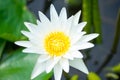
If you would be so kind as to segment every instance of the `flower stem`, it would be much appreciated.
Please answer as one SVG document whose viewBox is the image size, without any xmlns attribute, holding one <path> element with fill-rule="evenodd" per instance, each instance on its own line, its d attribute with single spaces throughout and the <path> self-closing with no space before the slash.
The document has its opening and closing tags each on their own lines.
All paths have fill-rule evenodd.
<svg viewBox="0 0 120 80">
<path fill-rule="evenodd" d="M 107 65 L 114 55 L 116 53 L 119 41 L 120 35 L 120 10 L 119 8 L 118 17 L 117 16 L 118 20 L 117 18 L 116 30 L 114 40 L 111 50 L 110 54 L 107 55 L 109 56 L 107 56 L 102 64 L 97 71 L 98 75 L 102 70 L 106 65 Z"/>
</svg>

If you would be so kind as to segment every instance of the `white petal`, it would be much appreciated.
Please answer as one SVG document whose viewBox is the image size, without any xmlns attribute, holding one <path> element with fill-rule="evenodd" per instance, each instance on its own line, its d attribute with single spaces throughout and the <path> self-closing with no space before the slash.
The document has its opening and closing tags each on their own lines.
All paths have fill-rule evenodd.
<svg viewBox="0 0 120 80">
<path fill-rule="evenodd" d="M 36 31 L 35 26 L 36 28 L 36 25 L 31 23 L 25 22 L 24 23 L 29 30 L 29 31 L 34 33 Z"/>
<path fill-rule="evenodd" d="M 42 63 L 51 58 L 50 57 L 50 56 L 46 54 L 44 55 L 39 56 L 38 61 L 40 63 Z"/>
<path fill-rule="evenodd" d="M 52 22 L 56 22 L 57 19 L 58 21 L 58 15 L 54 6 L 51 4 L 50 9 L 50 18 Z"/>
<path fill-rule="evenodd" d="M 77 34 L 80 34 L 81 33 L 83 28 L 85 27 L 86 23 L 87 22 L 82 22 L 76 25 L 77 26 L 72 26 L 72 27 L 70 31 L 71 32 L 70 35 L 73 36 Z"/>
<path fill-rule="evenodd" d="M 59 61 L 60 57 L 53 57 L 55 58 L 52 57 L 51 59 L 46 62 L 46 72 L 49 73 L 57 63 Z"/>
<path fill-rule="evenodd" d="M 45 63 L 41 63 L 37 62 L 32 72 L 31 79 L 33 79 L 43 72 L 45 71 Z"/>
<path fill-rule="evenodd" d="M 68 18 L 67 23 L 66 25 L 70 26 L 71 28 L 73 20 L 73 16 L 72 16 Z"/>
<path fill-rule="evenodd" d="M 37 28 L 36 26 L 36 31 L 33 33 L 25 31 L 21 31 L 22 33 L 23 34 L 29 38 L 29 39 L 32 43 L 36 43 L 36 39 L 38 43 L 39 41 L 40 43 L 40 39 L 41 41 L 43 36 L 41 33 L 41 31 L 40 33 L 38 28 L 37 30 L 38 26 Z"/>
<path fill-rule="evenodd" d="M 31 47 L 32 45 L 30 41 L 17 41 L 14 43 L 20 46 L 27 47 Z"/>
<path fill-rule="evenodd" d="M 71 54 L 74 58 L 83 58 L 83 56 L 81 52 L 79 51 L 72 51 Z"/>
<path fill-rule="evenodd" d="M 73 59 L 75 60 L 70 60 L 70 66 L 71 66 L 87 74 L 89 73 L 87 68 L 84 63 L 82 59 Z"/>
<path fill-rule="evenodd" d="M 39 12 L 39 16 L 42 23 L 49 23 L 50 22 L 48 18 L 40 11 Z"/>
<path fill-rule="evenodd" d="M 22 34 L 29 38 L 33 38 L 33 36 L 30 32 L 26 31 L 21 31 Z"/>
<path fill-rule="evenodd" d="M 80 40 L 80 42 L 86 42 L 91 40 L 99 36 L 100 35 L 96 33 L 92 33 L 94 34 L 84 35 Z"/>
<path fill-rule="evenodd" d="M 76 50 L 80 50 L 89 48 L 94 47 L 94 44 L 87 42 L 85 43 L 77 44 L 77 42 L 75 46 L 74 44 L 71 48 L 71 50 L 74 50 L 72 51 Z"/>
<path fill-rule="evenodd" d="M 39 25 L 40 24 L 41 26 L 41 23 L 38 19 L 37 21 L 37 25 Z"/>
<path fill-rule="evenodd" d="M 66 23 L 67 26 L 65 26 L 64 32 L 69 35 L 70 35 L 70 31 L 72 26 L 73 18 L 73 16 L 72 16 L 69 18 L 68 19 Z"/>
<path fill-rule="evenodd" d="M 39 33 L 39 34 L 43 33 L 42 36 L 44 33 L 46 29 L 46 25 L 48 25 L 47 21 L 46 19 L 46 23 L 41 23 L 43 22 L 44 22 L 44 20 L 41 22 L 38 20 L 37 19 L 37 24 L 38 28 L 37 26 L 36 29 Z M 42 17 L 42 19 L 43 19 L 43 18 Z M 49 20 L 49 22 L 50 22 L 50 21 Z"/>
<path fill-rule="evenodd" d="M 81 32 L 83 28 L 84 28 L 87 23 L 88 22 L 83 22 L 79 23 L 76 27 L 76 29 L 77 33 Z"/>
<path fill-rule="evenodd" d="M 60 11 L 60 16 L 59 17 L 61 21 L 66 22 L 67 19 L 66 8 L 62 8 L 61 13 Z"/>
<path fill-rule="evenodd" d="M 81 37 L 85 34 L 86 34 L 86 32 L 76 33 L 75 32 L 73 33 L 74 35 L 71 34 L 70 36 L 71 40 L 71 45 L 76 44 L 74 43 L 78 42 L 78 39 L 79 41 Z"/>
<path fill-rule="evenodd" d="M 73 24 L 76 25 L 78 24 L 81 12 L 80 10 L 79 12 L 77 12 L 74 16 Z"/>
<path fill-rule="evenodd" d="M 71 50 L 62 57 L 66 58 L 70 60 L 73 60 L 75 58 L 83 58 L 83 56 L 81 52 L 76 50 L 74 51 L 75 50 Z"/>
<path fill-rule="evenodd" d="M 29 47 L 31 48 L 26 48 L 22 51 L 26 53 L 30 53 L 41 54 L 46 54 L 46 53 L 40 50 L 33 47 Z"/>
<path fill-rule="evenodd" d="M 56 64 L 54 68 L 54 74 L 55 80 L 61 80 L 62 73 L 62 69 L 60 65 L 58 64 Z"/>
<path fill-rule="evenodd" d="M 63 58 L 60 60 L 60 64 L 63 70 L 68 73 L 69 71 L 69 63 L 68 59 Z"/>
<path fill-rule="evenodd" d="M 73 17 L 72 26 L 70 32 L 71 35 L 74 35 L 74 33 L 79 33 L 77 32 L 78 28 L 78 25 L 79 19 L 81 12 L 80 10 L 79 12 L 74 15 Z"/>
<path fill-rule="evenodd" d="M 38 32 L 44 32 L 44 29 L 46 29 L 46 26 L 44 26 L 48 24 L 47 23 L 41 23 L 43 22 L 44 22 L 44 20 L 41 22 L 38 20 L 37 21 L 37 25 L 36 30 L 37 28 Z M 45 21 L 46 22 L 47 22 L 47 20 Z M 44 14 L 43 13 L 43 15 L 44 15 Z M 46 18 L 47 18 L 47 17 L 46 16 Z M 42 19 L 43 19 L 43 18 L 42 17 Z M 48 21 L 49 23 L 49 20 Z"/>
<path fill-rule="evenodd" d="M 63 57 L 68 59 L 73 60 L 74 58 L 69 51 L 68 53 L 66 53 Z"/>
</svg>

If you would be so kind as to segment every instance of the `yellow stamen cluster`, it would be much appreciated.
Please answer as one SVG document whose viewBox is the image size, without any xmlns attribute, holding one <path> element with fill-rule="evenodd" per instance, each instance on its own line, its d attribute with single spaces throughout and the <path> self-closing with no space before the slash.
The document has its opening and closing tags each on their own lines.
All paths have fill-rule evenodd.
<svg viewBox="0 0 120 80">
<path fill-rule="evenodd" d="M 44 46 L 49 55 L 54 56 L 60 56 L 66 53 L 68 50 L 70 46 L 70 39 L 67 35 L 62 32 L 52 32 L 48 34 L 45 38 L 44 42 Z"/>
</svg>

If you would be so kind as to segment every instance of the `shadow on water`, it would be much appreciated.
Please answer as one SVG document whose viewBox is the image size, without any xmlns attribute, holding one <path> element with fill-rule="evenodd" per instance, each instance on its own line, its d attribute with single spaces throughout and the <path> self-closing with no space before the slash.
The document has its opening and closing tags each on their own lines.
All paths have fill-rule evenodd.
<svg viewBox="0 0 120 80">
<path fill-rule="evenodd" d="M 101 17 L 102 23 L 102 31 L 103 43 L 99 45 L 97 45 L 92 49 L 90 54 L 91 58 L 88 60 L 86 65 L 88 66 L 89 71 L 96 71 L 110 51 L 114 37 L 116 21 L 118 10 L 120 7 L 120 0 L 99 0 L 99 4 Z M 38 11 L 42 11 L 43 12 L 49 17 L 49 7 L 50 3 L 54 4 L 54 7 L 55 5 L 57 11 L 60 12 L 60 11 L 63 6 L 67 6 L 67 5 L 64 0 L 51 0 L 53 1 L 49 0 L 27 0 L 29 1 L 33 1 L 28 4 L 28 7 L 36 16 L 38 19 Z M 120 44 L 119 42 L 118 50 L 117 52 L 112 59 L 108 64 L 107 66 L 111 66 L 115 65 L 119 62 L 120 62 L 119 58 L 120 54 Z M 75 74 L 79 74 L 80 79 L 78 80 L 85 80 L 85 77 L 86 75 L 75 69 L 71 68 L 70 73 L 68 74 L 72 75 Z M 102 80 L 106 80 L 104 75 L 106 72 L 104 69 L 100 74 L 100 75 L 102 78 Z M 61 80 L 64 80 L 64 76 L 63 79 Z M 45 5 L 48 4 L 47 6 Z"/>
</svg>

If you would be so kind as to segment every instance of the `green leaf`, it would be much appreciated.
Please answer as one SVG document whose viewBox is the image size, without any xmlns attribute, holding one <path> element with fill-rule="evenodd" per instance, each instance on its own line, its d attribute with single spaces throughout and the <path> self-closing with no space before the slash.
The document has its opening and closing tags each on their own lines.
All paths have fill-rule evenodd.
<svg viewBox="0 0 120 80">
<path fill-rule="evenodd" d="M 82 0 L 82 20 L 87 22 L 87 24 L 85 28 L 84 29 L 87 33 L 91 33 L 92 25 L 92 2 L 91 1 L 93 0 Z"/>
<path fill-rule="evenodd" d="M 99 33 L 100 34 L 98 38 L 95 39 L 97 43 L 101 43 L 102 41 L 101 27 L 101 22 L 99 9 L 98 0 L 92 0 L 92 14 L 93 12 L 92 16 L 93 14 L 93 19 L 94 31 L 95 33 Z"/>
<path fill-rule="evenodd" d="M 100 37 L 95 39 L 96 43 L 101 43 L 102 42 L 101 27 L 101 22 L 99 9 L 98 0 L 82 0 L 82 20 L 87 22 L 87 24 L 85 28 L 83 29 L 88 33 L 92 33 L 90 32 L 95 33 L 99 33 L 100 35 L 98 36 Z"/>
<path fill-rule="evenodd" d="M 73 75 L 70 80 L 78 80 L 78 75 Z"/>
<path fill-rule="evenodd" d="M 101 79 L 96 73 L 92 72 L 91 71 L 88 75 L 88 80 L 101 80 Z"/>
<path fill-rule="evenodd" d="M 13 51 L 12 55 L 11 55 L 0 64 L 0 80 L 30 80 L 31 74 L 34 66 L 38 57 L 38 55 L 32 54 L 22 53 L 21 50 L 18 50 L 14 52 Z M 40 75 L 36 78 L 33 80 L 47 80 L 51 77 L 52 73 L 48 74 L 44 73 Z"/>
<path fill-rule="evenodd" d="M 81 4 L 81 0 L 64 0 L 71 6 L 79 6 Z"/>
<path fill-rule="evenodd" d="M 0 39 L 0 59 L 2 54 L 2 53 L 5 46 L 6 42 L 5 40 Z"/>
<path fill-rule="evenodd" d="M 26 30 L 26 28 L 24 24 L 24 22 L 35 22 L 35 18 L 30 12 L 27 8 L 26 5 L 26 0 L 5 0 L 7 1 L 0 0 L 0 38 L 13 42 L 17 40 L 25 39 L 20 32 L 22 30 Z"/>
<path fill-rule="evenodd" d="M 117 80 L 115 79 L 119 79 L 119 76 L 117 74 L 113 73 L 107 73 L 106 76 L 107 78 L 111 78 Z"/>
<path fill-rule="evenodd" d="M 119 64 L 113 67 L 112 70 L 113 72 L 120 73 L 120 62 Z"/>
</svg>

